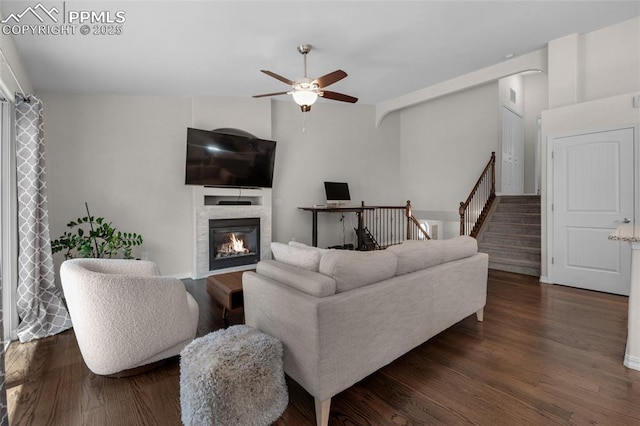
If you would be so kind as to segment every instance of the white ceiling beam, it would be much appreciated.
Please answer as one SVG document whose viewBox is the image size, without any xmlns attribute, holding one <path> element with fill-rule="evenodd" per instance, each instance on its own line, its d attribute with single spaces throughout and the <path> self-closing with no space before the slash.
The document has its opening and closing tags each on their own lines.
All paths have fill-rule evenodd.
<svg viewBox="0 0 640 426">
<path fill-rule="evenodd" d="M 376 104 L 376 126 L 380 125 L 385 116 L 392 112 L 457 92 L 485 84 L 508 76 L 530 71 L 547 72 L 547 49 L 543 48 L 525 55 L 519 56 L 479 70 L 407 94 L 385 101 Z"/>
</svg>

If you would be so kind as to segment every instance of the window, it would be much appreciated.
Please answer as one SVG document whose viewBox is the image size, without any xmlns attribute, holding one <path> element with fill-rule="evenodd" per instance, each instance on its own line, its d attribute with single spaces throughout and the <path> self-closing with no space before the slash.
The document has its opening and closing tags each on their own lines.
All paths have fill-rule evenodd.
<svg viewBox="0 0 640 426">
<path fill-rule="evenodd" d="M 0 281 L 2 285 L 2 310 L 5 342 L 17 338 L 15 332 L 18 322 L 18 317 L 16 308 L 17 268 L 17 244 L 16 225 L 17 221 L 16 204 L 15 144 L 12 134 L 12 127 L 11 104 L 4 100 L 0 100 L 0 205 Z"/>
</svg>

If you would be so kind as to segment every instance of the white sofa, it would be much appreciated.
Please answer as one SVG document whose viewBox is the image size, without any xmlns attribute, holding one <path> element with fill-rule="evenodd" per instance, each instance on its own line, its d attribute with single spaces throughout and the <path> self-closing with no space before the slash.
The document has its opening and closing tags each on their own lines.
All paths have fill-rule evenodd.
<svg viewBox="0 0 640 426">
<path fill-rule="evenodd" d="M 244 299 L 246 323 L 281 340 L 284 345 L 284 371 L 307 390 L 315 399 L 317 425 L 327 425 L 331 398 L 435 335 L 474 313 L 481 322 L 486 299 L 488 255 L 477 252 L 476 240 L 469 237 L 459 237 L 450 240 L 410 241 L 383 251 L 366 252 L 344 251 L 317 251 L 312 255 L 312 248 L 297 248 L 310 251 L 291 256 L 290 250 L 273 250 L 275 258 L 281 252 L 280 260 L 267 260 L 258 263 L 256 272 L 246 272 L 243 276 Z"/>
<path fill-rule="evenodd" d="M 197 330 L 199 309 L 196 301 L 186 290 L 184 285 L 179 279 L 159 276 L 159 270 L 155 263 L 147 261 L 114 259 L 75 259 L 64 261 L 60 268 L 61 282 L 79 347 L 87 367 L 97 375 L 112 375 L 153 363 L 179 354 L 182 349 L 194 339 Z"/>
</svg>

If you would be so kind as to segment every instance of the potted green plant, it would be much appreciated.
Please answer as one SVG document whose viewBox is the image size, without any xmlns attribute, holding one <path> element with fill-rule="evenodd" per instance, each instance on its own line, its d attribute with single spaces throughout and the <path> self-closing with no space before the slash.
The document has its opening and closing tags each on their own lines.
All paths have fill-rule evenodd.
<svg viewBox="0 0 640 426">
<path fill-rule="evenodd" d="M 65 231 L 63 235 L 51 242 L 52 253 L 64 252 L 65 260 L 77 257 L 86 258 L 106 258 L 121 257 L 127 259 L 132 259 L 132 247 L 143 244 L 143 238 L 140 234 L 117 231 L 113 226 L 111 222 L 107 222 L 103 217 L 95 217 L 90 214 L 88 205 L 85 201 L 87 216 L 79 218 L 68 223 L 67 227 L 72 231 Z"/>
</svg>

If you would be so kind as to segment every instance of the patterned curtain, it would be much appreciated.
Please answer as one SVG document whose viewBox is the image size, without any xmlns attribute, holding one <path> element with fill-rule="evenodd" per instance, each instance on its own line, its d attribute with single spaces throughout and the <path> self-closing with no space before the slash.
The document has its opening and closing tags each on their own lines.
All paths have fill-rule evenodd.
<svg viewBox="0 0 640 426">
<path fill-rule="evenodd" d="M 69 315 L 55 284 L 55 275 L 51 250 L 49 228 L 45 176 L 45 159 L 42 102 L 33 95 L 24 96 L 16 95 L 16 153 L 18 212 L 18 239 L 19 243 L 18 268 L 17 309 L 21 321 L 18 327 L 17 334 L 21 342 L 25 342 L 59 333 L 72 326 Z"/>
<path fill-rule="evenodd" d="M 5 274 L 0 282 L 0 426 L 9 426 L 8 415 L 6 389 L 5 366 L 4 324 L 3 317 L 4 319 L 2 305 L 3 286 L 6 285 L 5 279 L 6 275 Z M 2 104 L 2 108 L 6 108 L 7 103 L 4 98 L 0 97 L 0 103 Z M 3 158 L 3 163 L 0 167 L 0 170 L 7 165 L 8 161 Z M 3 121 L 3 122 L 3 126 L 9 125 Z M 7 238 L 7 236 L 3 234 L 2 238 Z M 7 141 L 2 140 L 5 144 Z M 2 109 L 0 109 L 0 113 L 2 113 Z M 1 265 L 0 268 L 0 273 L 1 272 Z"/>
</svg>

